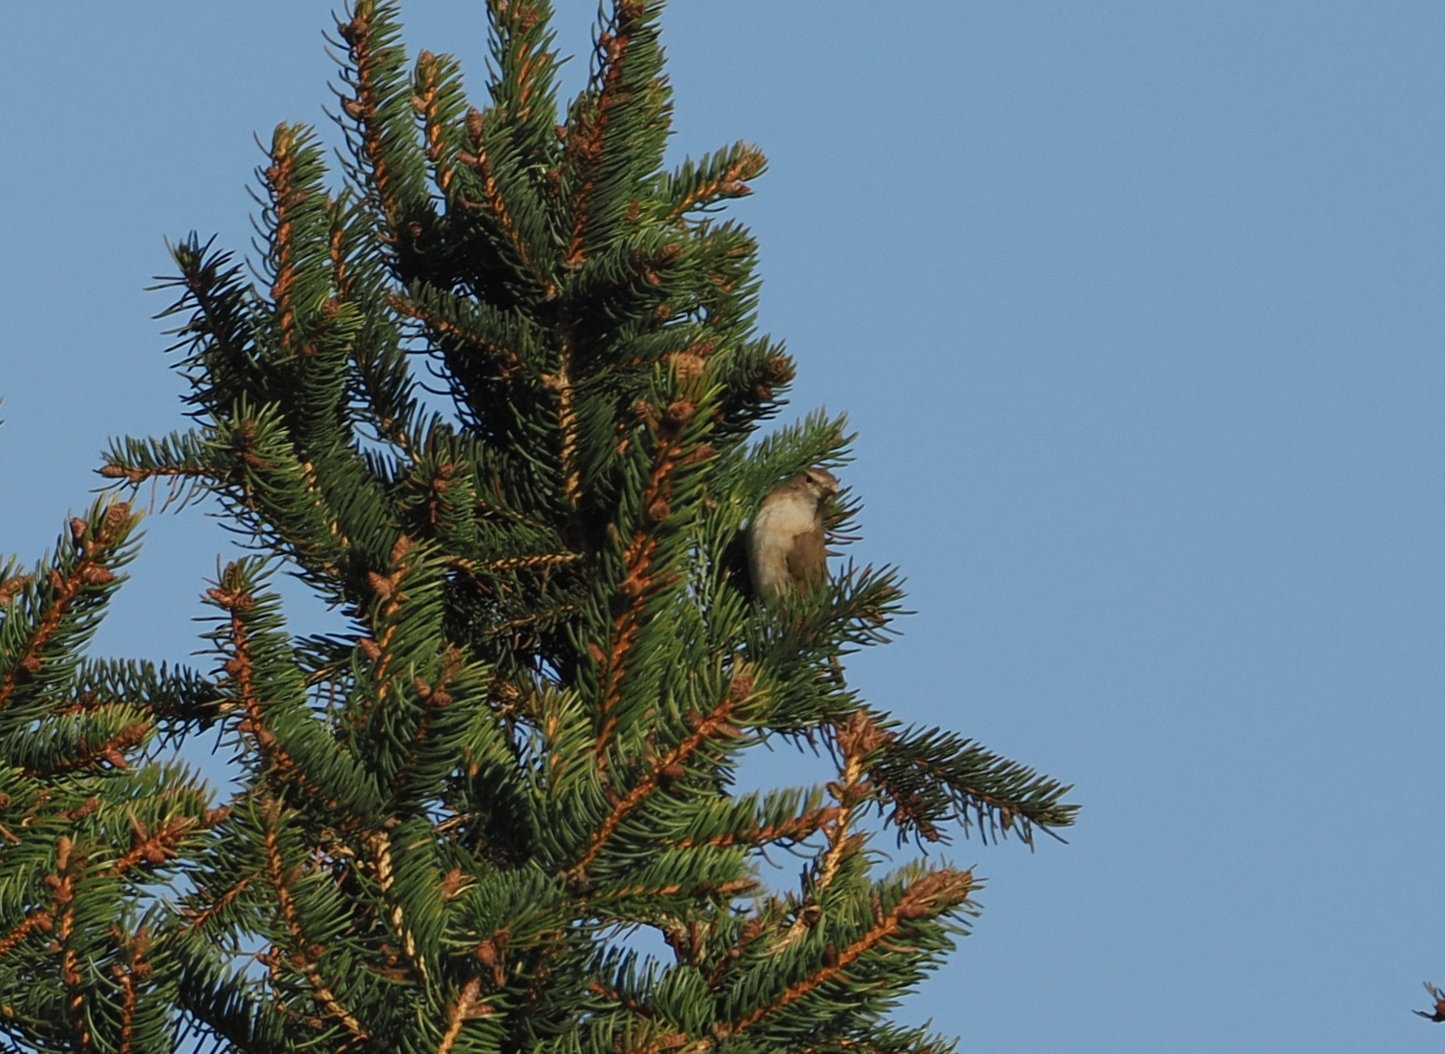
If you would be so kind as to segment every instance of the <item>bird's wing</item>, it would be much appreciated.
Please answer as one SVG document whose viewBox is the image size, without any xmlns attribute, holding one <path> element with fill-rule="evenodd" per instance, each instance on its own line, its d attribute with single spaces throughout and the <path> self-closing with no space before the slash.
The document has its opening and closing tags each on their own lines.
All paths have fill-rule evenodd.
<svg viewBox="0 0 1445 1054">
<path fill-rule="evenodd" d="M 795 582 L 811 582 L 824 578 L 827 573 L 825 538 L 823 528 L 820 526 L 796 535 L 787 556 L 788 576 Z"/>
</svg>

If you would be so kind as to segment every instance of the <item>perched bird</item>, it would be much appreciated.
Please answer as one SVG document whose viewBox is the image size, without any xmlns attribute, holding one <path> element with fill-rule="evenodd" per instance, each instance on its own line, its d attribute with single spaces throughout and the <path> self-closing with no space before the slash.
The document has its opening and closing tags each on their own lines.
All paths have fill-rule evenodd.
<svg viewBox="0 0 1445 1054">
<path fill-rule="evenodd" d="M 839 491 L 838 480 L 825 469 L 814 467 L 780 485 L 766 495 L 751 522 L 747 538 L 749 568 L 754 589 L 765 605 L 775 607 L 784 596 L 803 584 L 825 579 L 827 575 L 823 506 Z"/>
</svg>

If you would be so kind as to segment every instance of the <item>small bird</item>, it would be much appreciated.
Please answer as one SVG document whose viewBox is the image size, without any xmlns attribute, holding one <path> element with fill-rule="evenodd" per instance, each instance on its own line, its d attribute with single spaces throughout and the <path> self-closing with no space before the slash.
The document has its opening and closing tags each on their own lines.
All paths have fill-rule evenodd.
<svg viewBox="0 0 1445 1054">
<path fill-rule="evenodd" d="M 826 579 L 827 571 L 823 507 L 839 490 L 838 480 L 825 469 L 814 467 L 778 486 L 764 497 L 750 525 L 747 540 L 749 567 L 754 591 L 768 607 L 776 607 L 784 596 L 795 591 L 800 585 Z"/>
</svg>

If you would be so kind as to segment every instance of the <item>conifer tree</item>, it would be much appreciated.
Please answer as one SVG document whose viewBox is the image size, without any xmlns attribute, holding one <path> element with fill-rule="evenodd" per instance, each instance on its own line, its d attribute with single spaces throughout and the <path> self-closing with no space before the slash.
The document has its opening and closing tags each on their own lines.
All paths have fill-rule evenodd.
<svg viewBox="0 0 1445 1054">
<path fill-rule="evenodd" d="M 888 638 L 902 598 L 894 571 L 836 564 L 831 578 L 770 609 L 751 595 L 738 538 L 764 493 L 804 469 L 847 462 L 846 422 L 819 414 L 757 438 L 795 373 L 782 345 L 756 332 L 755 242 L 717 210 L 764 170 L 763 155 L 746 143 L 664 170 L 670 111 L 655 0 L 613 0 L 601 16 L 587 86 L 560 112 L 548 2 L 488 0 L 492 69 L 481 106 L 469 104 L 455 60 L 427 51 L 405 58 L 396 3 L 357 0 L 336 27 L 345 162 L 333 187 L 317 133 L 301 124 L 277 127 L 259 175 L 259 276 L 194 235 L 174 246 L 173 315 L 194 427 L 161 439 L 116 441 L 101 470 L 119 492 L 76 520 L 36 573 L 5 567 L 0 592 L 0 1030 L 33 1050 L 160 1051 L 181 1047 L 250 1052 L 914 1051 L 948 1049 L 950 1041 L 890 1021 L 890 1009 L 949 951 L 975 911 L 973 875 L 925 854 L 883 874 L 869 845 L 882 834 L 925 848 L 961 832 L 1026 841 L 1072 822 L 1065 787 L 947 730 L 905 727 L 836 674 L 838 657 Z M 209 671 L 86 658 L 83 647 L 135 546 L 130 491 L 158 480 L 178 504 L 206 496 L 253 549 L 210 584 Z M 741 758 L 766 742 L 822 751 L 838 769 L 824 787 L 742 792 L 733 782 Z M 216 726 L 238 779 L 218 794 L 182 765 L 158 760 L 167 744 Z M 270 575 L 290 571 L 339 613 L 333 634 L 289 633 Z M 827 512 L 834 538 L 854 534 L 859 504 L 845 489 Z M 768 852 L 801 855 L 802 876 L 777 879 Z"/>
</svg>

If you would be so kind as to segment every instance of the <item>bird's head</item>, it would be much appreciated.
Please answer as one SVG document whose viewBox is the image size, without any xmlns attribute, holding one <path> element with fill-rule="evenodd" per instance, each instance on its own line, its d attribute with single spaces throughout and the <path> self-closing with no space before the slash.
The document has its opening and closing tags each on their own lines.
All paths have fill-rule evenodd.
<svg viewBox="0 0 1445 1054">
<path fill-rule="evenodd" d="M 810 467 L 792 481 L 799 490 L 811 496 L 820 506 L 836 495 L 839 490 L 839 482 L 832 473 L 822 467 Z"/>
</svg>

